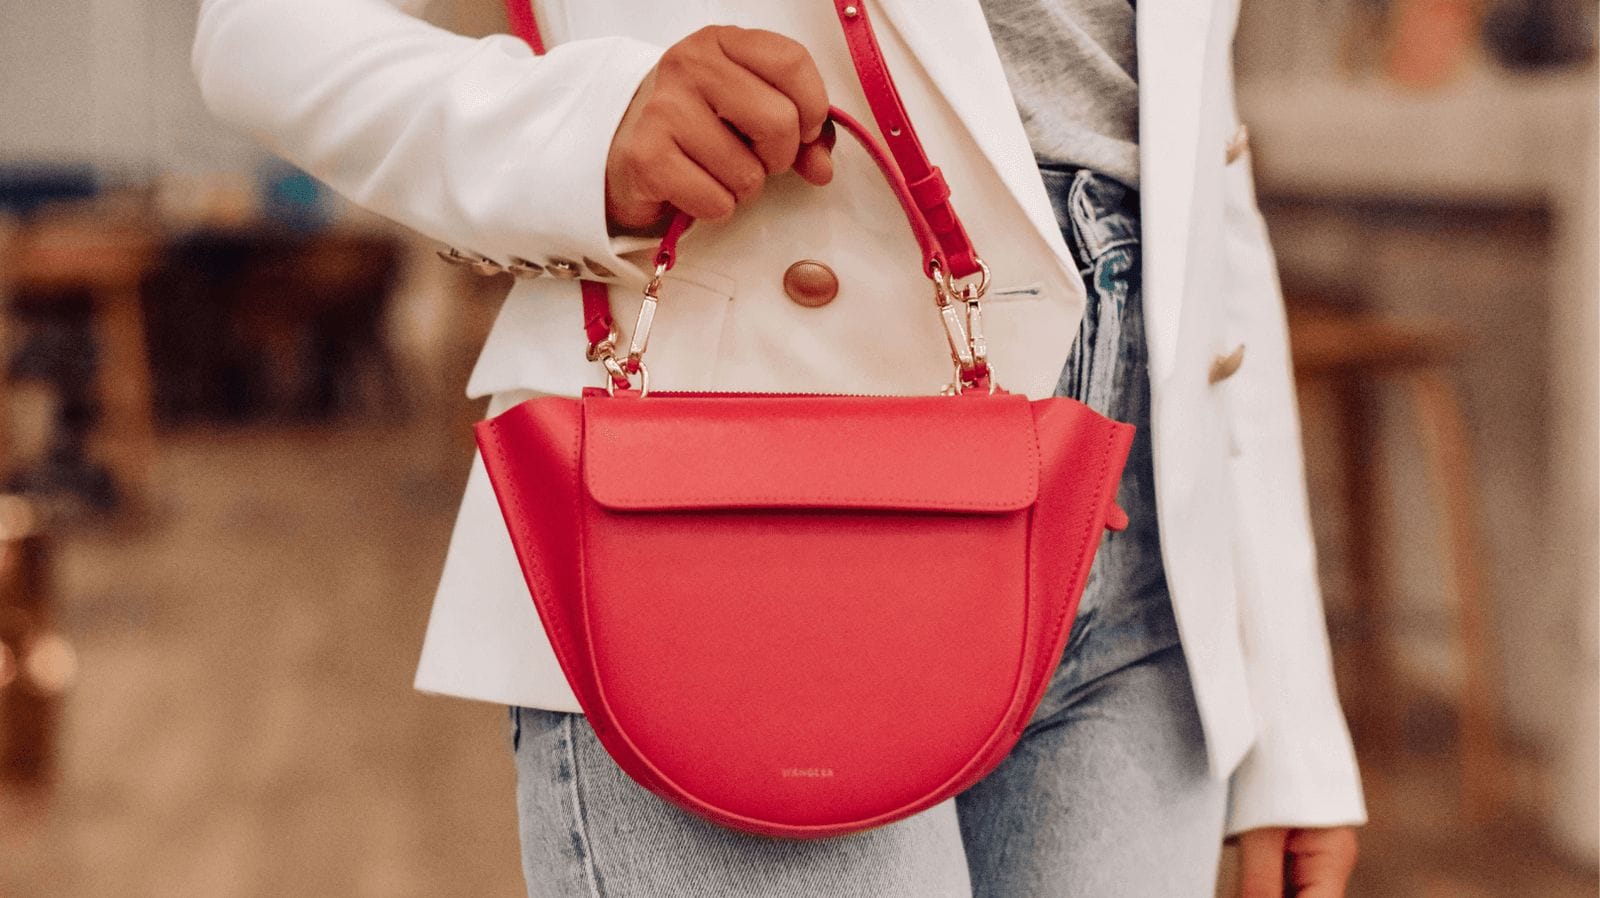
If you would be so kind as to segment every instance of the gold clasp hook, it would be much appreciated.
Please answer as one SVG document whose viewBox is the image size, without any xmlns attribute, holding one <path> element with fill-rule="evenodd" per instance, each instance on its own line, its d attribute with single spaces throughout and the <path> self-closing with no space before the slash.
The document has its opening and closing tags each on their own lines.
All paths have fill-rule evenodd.
<svg viewBox="0 0 1600 898">
<path fill-rule="evenodd" d="M 631 338 L 626 367 L 631 371 L 639 369 L 642 364 L 642 358 L 646 350 L 654 319 L 659 303 L 659 295 L 663 277 L 668 267 L 666 261 L 658 261 L 651 278 L 644 287 L 643 298 Z"/>
<path fill-rule="evenodd" d="M 955 381 L 945 389 L 947 393 L 960 394 L 967 386 L 977 386 L 988 380 L 992 393 L 994 386 L 988 360 L 987 340 L 983 329 L 981 299 L 990 284 L 990 270 L 982 260 L 978 260 L 979 272 L 978 280 L 957 285 L 936 260 L 931 263 L 930 277 L 934 282 L 936 302 L 955 366 Z M 957 304 L 958 299 L 965 307 L 965 316 Z"/>
<path fill-rule="evenodd" d="M 607 372 L 606 387 L 608 394 L 614 395 L 618 389 L 632 389 L 633 375 L 638 374 L 641 398 L 649 393 L 649 372 L 643 361 L 658 304 L 662 279 L 668 267 L 666 261 L 658 261 L 652 276 L 645 286 L 643 292 L 644 296 L 630 340 L 627 355 L 619 360 L 616 351 L 620 334 L 614 324 L 605 339 L 588 347 L 587 356 L 589 360 L 601 363 Z"/>
<path fill-rule="evenodd" d="M 991 279 L 991 271 L 983 259 L 974 259 L 979 269 L 977 282 L 969 281 L 958 286 L 955 279 L 950 274 L 941 274 L 942 286 L 953 297 L 969 303 L 976 302 L 985 295 L 989 287 Z M 939 270 L 935 261 L 935 271 Z"/>
</svg>

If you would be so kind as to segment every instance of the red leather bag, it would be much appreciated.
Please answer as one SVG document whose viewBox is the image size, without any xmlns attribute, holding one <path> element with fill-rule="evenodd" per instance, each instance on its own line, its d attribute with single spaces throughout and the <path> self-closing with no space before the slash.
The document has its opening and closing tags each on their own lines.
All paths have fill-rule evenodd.
<svg viewBox="0 0 1600 898">
<path fill-rule="evenodd" d="M 477 440 L 537 610 L 567 678 L 602 745 L 633 779 L 665 799 L 727 827 L 771 836 L 824 838 L 901 820 L 960 792 L 992 770 L 1016 743 L 1059 662 L 1102 531 L 1127 523 L 1113 501 L 1133 431 L 1066 397 L 1031 401 L 993 387 L 978 325 L 985 270 L 938 190 L 915 195 L 886 151 L 854 120 L 834 109 L 835 123 L 863 141 L 902 203 L 935 284 L 958 372 L 946 394 L 912 397 L 659 392 L 648 389 L 642 358 L 660 282 L 689 219 L 680 214 L 664 240 L 628 354 L 619 358 L 603 285 L 585 284 L 592 357 L 606 363 L 608 381 L 577 398 L 535 397 L 477 426 Z M 950 273 L 953 261 L 981 280 L 963 285 Z M 848 32 L 865 12 L 839 5 Z M 924 209 L 949 213 L 938 228 Z"/>
</svg>

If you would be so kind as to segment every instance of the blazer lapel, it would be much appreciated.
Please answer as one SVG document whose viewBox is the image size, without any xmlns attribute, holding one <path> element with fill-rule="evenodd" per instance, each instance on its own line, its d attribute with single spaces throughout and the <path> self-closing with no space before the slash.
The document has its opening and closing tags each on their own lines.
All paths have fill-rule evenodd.
<svg viewBox="0 0 1600 898">
<path fill-rule="evenodd" d="M 1216 0 L 1139 0 L 1135 14 L 1140 90 L 1140 148 L 1145 311 L 1153 378 L 1163 377 L 1172 369 L 1188 265 L 1188 249 L 1197 160 L 1205 57 Z M 956 3 L 921 0 L 879 0 L 874 8 L 890 21 L 964 124 L 1021 207 L 1069 272 L 1077 268 L 1055 220 L 978 0 Z"/>
<path fill-rule="evenodd" d="M 1135 14 L 1140 91 L 1140 162 L 1144 308 L 1152 381 L 1161 381 L 1172 369 L 1176 352 L 1181 306 L 1187 277 L 1190 225 L 1194 195 L 1205 56 L 1215 0 L 1140 0 Z"/>
</svg>

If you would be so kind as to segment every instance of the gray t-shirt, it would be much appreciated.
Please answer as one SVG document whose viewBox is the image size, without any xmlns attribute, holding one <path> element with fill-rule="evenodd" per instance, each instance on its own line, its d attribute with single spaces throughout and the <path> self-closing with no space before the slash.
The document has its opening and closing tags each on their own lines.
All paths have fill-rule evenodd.
<svg viewBox="0 0 1600 898">
<path fill-rule="evenodd" d="M 1093 169 L 1138 188 L 1138 119 L 1134 0 L 980 0 L 1035 156 L 1042 165 L 1071 165 Z"/>
</svg>

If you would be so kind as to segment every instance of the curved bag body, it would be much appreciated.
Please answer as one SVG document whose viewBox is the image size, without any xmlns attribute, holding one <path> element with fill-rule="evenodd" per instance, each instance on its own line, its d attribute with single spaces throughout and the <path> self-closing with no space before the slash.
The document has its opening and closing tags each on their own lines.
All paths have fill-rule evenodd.
<svg viewBox="0 0 1600 898">
<path fill-rule="evenodd" d="M 1119 515 L 1113 499 L 1134 430 L 1067 398 L 1030 401 L 1015 394 L 913 397 L 626 393 L 590 390 L 581 398 L 534 398 L 478 425 L 477 439 L 535 604 L 572 689 L 604 747 L 632 778 L 669 801 L 728 827 L 774 837 L 823 837 L 859 831 L 907 817 L 969 787 L 997 765 L 1018 739 L 1060 658 L 1102 529 Z"/>
</svg>

